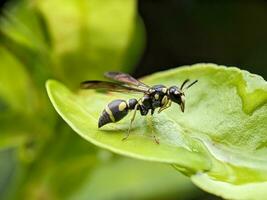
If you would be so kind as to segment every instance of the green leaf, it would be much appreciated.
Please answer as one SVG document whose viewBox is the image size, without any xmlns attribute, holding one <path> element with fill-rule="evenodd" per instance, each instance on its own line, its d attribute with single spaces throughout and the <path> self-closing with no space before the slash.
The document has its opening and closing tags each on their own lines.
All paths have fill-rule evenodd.
<svg viewBox="0 0 267 200">
<path fill-rule="evenodd" d="M 100 200 L 117 199 L 121 197 L 126 197 L 122 199 L 133 199 L 146 199 L 159 196 L 168 197 L 179 196 L 179 199 L 188 199 L 185 197 L 195 197 L 203 193 L 192 184 L 189 179 L 180 174 L 176 173 L 174 169 L 168 166 L 119 157 L 107 151 L 95 149 L 93 145 L 88 145 L 87 141 L 74 134 L 70 128 L 61 123 L 58 127 L 57 132 L 57 139 L 50 142 L 43 151 L 44 152 L 34 164 L 30 166 L 30 170 L 24 174 L 24 179 L 17 187 L 13 199 L 20 199 L 25 196 L 29 199 L 39 199 L 44 196 L 50 199 L 89 199 Z M 164 185 L 161 184 L 164 178 Z"/>
<path fill-rule="evenodd" d="M 35 111 L 39 106 L 37 98 L 37 93 L 35 89 L 31 84 L 31 80 L 26 71 L 24 70 L 22 65 L 5 49 L 0 45 L 0 55 L 1 59 L 0 66 L 0 113 L 1 111 L 0 120 L 1 133 L 0 136 L 0 148 L 11 145 L 15 145 L 20 144 L 24 142 L 26 138 L 25 137 L 27 130 L 31 129 L 32 125 L 27 124 L 27 120 L 28 120 L 32 117 L 30 116 L 35 115 L 34 109 Z M 16 122 L 16 126 L 13 126 L 14 122 Z"/>
<path fill-rule="evenodd" d="M 0 147 L 7 146 L 11 144 L 20 144 L 25 142 L 25 135 L 37 132 L 41 135 L 46 136 L 51 133 L 41 133 L 40 129 L 49 129 L 53 127 L 55 122 L 54 113 L 51 113 L 51 109 L 47 109 L 48 101 L 45 95 L 44 82 L 50 77 L 56 77 L 63 80 L 73 86 L 77 84 L 77 79 L 97 77 L 110 66 L 112 70 L 116 70 L 124 68 L 122 62 L 128 59 L 127 66 L 133 65 L 136 62 L 138 54 L 142 49 L 142 39 L 144 34 L 141 30 L 140 19 L 136 25 L 136 5 L 134 0 L 122 1 L 113 0 L 103 6 L 97 1 L 51 1 L 37 1 L 33 3 L 26 0 L 14 3 L 11 3 L 4 7 L 4 14 L 0 19 L 0 55 L 1 59 L 0 68 L 0 110 L 6 113 L 0 116 L 0 122 L 2 133 L 0 137 Z M 96 62 L 102 67 L 92 64 L 93 68 L 89 66 L 95 55 L 99 58 Z M 106 16 L 115 11 L 119 14 L 114 18 L 107 18 Z M 76 28 L 64 24 L 65 22 L 69 23 L 71 21 Z M 137 45 L 131 48 L 132 42 L 137 40 Z M 121 22 L 119 27 L 113 27 L 113 23 L 117 26 L 119 20 Z M 17 122 L 17 126 L 10 125 L 15 121 Z M 56 8 L 57 12 L 51 12 L 52 8 Z M 104 54 L 108 52 L 109 60 Z M 119 3 L 124 7 L 116 7 Z M 36 134 L 30 138 L 36 139 Z M 108 29 L 110 25 L 113 29 Z M 35 116 L 38 111 L 38 117 Z"/>
<path fill-rule="evenodd" d="M 222 197 L 226 199 L 262 199 L 266 194 L 266 192 L 267 182 L 256 182 L 244 184 L 233 184 L 226 182 L 218 181 L 211 178 L 208 175 L 204 174 L 198 174 L 191 177 L 192 181 L 197 185 L 204 190 Z M 245 175 L 244 176 L 248 175 L 248 171 Z"/>
<path fill-rule="evenodd" d="M 44 34 L 43 25 L 40 20 L 42 20 L 38 14 L 34 9 L 34 4 L 30 3 L 26 0 L 21 0 L 23 1 L 11 2 L 3 7 L 3 14 L 0 19 L 0 32 L 3 36 L 8 36 L 11 40 L 15 41 L 26 48 L 37 50 L 43 50 L 47 48 L 48 42 Z"/>
<path fill-rule="evenodd" d="M 33 112 L 32 108 L 34 108 L 38 106 L 37 100 L 37 96 L 36 92 L 31 84 L 31 79 L 28 74 L 24 69 L 20 62 L 4 48 L 0 44 L 0 55 L 1 59 L 0 66 L 0 94 L 2 105 L 2 111 L 10 110 L 29 114 Z"/>
<path fill-rule="evenodd" d="M 51 73 L 52 63 L 48 39 L 46 38 L 46 34 L 45 23 L 43 20 L 41 15 L 34 9 L 33 4 L 31 4 L 27 1 L 23 0 L 15 3 L 14 2 L 7 4 L 4 8 L 4 13 L 0 20 L 0 42 L 18 62 L 20 62 L 28 73 L 31 74 L 32 80 L 34 84 L 38 87 L 43 89 L 43 84 L 48 77 L 51 77 Z"/>
<path fill-rule="evenodd" d="M 0 149 L 12 146 L 20 146 L 34 143 L 37 150 L 44 141 L 39 138 L 44 138 L 50 133 L 56 117 L 52 109 L 47 109 L 49 102 L 48 98 L 46 98 L 44 88 L 42 94 L 33 83 L 32 77 L 29 74 L 22 63 L 4 47 L 0 44 L 0 56 L 1 60 L 0 65 L 0 122 L 1 131 L 0 138 Z M 32 153 L 30 153 L 26 159 L 31 160 Z M 22 146 L 23 151 L 26 150 Z M 39 144 L 35 143 L 37 140 Z"/>
<path fill-rule="evenodd" d="M 229 198 L 239 198 L 234 195 L 236 185 L 243 186 L 249 184 L 265 184 L 267 177 L 266 143 L 267 139 L 267 83 L 259 76 L 232 67 L 228 68 L 211 64 L 198 64 L 158 73 L 147 77 L 143 81 L 148 84 L 164 84 L 168 86 L 181 84 L 184 79 L 189 78 L 193 80 L 198 79 L 198 83 L 186 91 L 186 108 L 185 113 L 181 113 L 178 105 L 174 105 L 169 109 L 158 115 L 143 117 L 138 115 L 135 121 L 129 138 L 125 141 L 121 140 L 129 127 L 130 115 L 116 124 L 110 124 L 98 130 L 97 125 L 98 117 L 107 103 L 114 99 L 126 99 L 132 97 L 128 94 L 118 94 L 114 93 L 107 95 L 88 90 L 74 93 L 58 82 L 51 80 L 46 85 L 49 97 L 57 111 L 68 124 L 82 137 L 96 145 L 110 150 L 116 153 L 136 158 L 174 164 L 177 169 L 192 177 L 195 183 L 210 192 Z M 206 179 L 217 183 L 212 187 L 204 187 L 206 182 L 200 178 L 202 173 Z M 230 185 L 231 190 L 227 191 L 221 190 L 220 186 L 226 183 Z M 153 139 L 153 133 L 160 141 L 160 145 L 156 144 Z M 244 188 L 243 195 L 249 195 L 248 191 Z M 253 187 L 255 194 L 259 187 Z"/>
<path fill-rule="evenodd" d="M 82 79 L 91 79 L 100 78 L 104 71 L 108 70 L 117 70 L 121 69 L 128 70 L 136 63 L 136 58 L 140 53 L 142 49 L 142 44 L 136 43 L 137 48 L 133 47 L 132 42 L 144 37 L 144 33 L 140 29 L 140 24 L 136 23 L 136 0 L 113 0 L 109 1 L 89 0 L 73 0 L 69 1 L 59 0 L 48 0 L 46 1 L 37 1 L 36 5 L 37 9 L 41 12 L 46 22 L 51 38 L 53 46 L 52 53 L 54 60 L 56 72 L 66 83 L 77 83 Z M 125 62 L 125 57 L 129 57 L 130 51 L 135 58 L 129 62 Z M 58 10 L 60 7 L 60 13 Z"/>
<path fill-rule="evenodd" d="M 83 183 L 85 178 L 90 175 L 91 172 L 98 163 L 96 151 L 92 146 L 87 144 L 85 140 L 83 140 L 75 135 L 71 129 L 62 123 L 58 123 L 55 131 L 57 134 L 57 139 L 52 138 L 48 140 L 40 155 L 25 171 L 24 175 L 16 189 L 16 192 L 13 199 L 21 199 L 21 197 L 27 196 L 27 199 L 39 199 L 45 196 L 49 199 L 65 199 L 79 189 Z"/>
<path fill-rule="evenodd" d="M 18 170 L 18 164 L 16 161 L 16 156 L 15 151 L 13 148 L 9 148 L 11 149 L 0 150 L 0 198 L 3 199 L 8 199 L 11 194 L 10 194 L 12 189 L 13 189 L 16 184 L 17 179 L 16 181 L 15 175 L 17 174 Z"/>
<path fill-rule="evenodd" d="M 136 63 L 143 49 L 144 30 L 141 21 L 138 17 L 136 11 L 136 0 L 113 0 L 106 2 L 95 0 L 86 1 L 84 0 L 73 0 L 69 1 L 57 0 L 37 1 L 33 2 L 25 0 L 17 3 L 12 3 L 8 6 L 4 7 L 4 14 L 0 19 L 0 41 L 24 66 L 34 77 L 34 81 L 38 86 L 43 85 L 44 80 L 50 77 L 56 77 L 62 80 L 71 87 L 82 79 L 86 79 L 99 78 L 107 68 L 110 70 L 125 70 L 129 71 Z"/>
<path fill-rule="evenodd" d="M 192 199 L 200 196 L 201 192 L 192 184 L 188 178 L 176 172 L 170 167 L 160 164 L 141 161 L 133 159 L 118 158 L 120 159 L 113 160 L 103 163 L 97 167 L 87 179 L 83 185 L 70 199 L 84 200 L 87 199 L 101 200 L 124 199 L 174 199 L 175 196 L 178 200 L 186 199 Z"/>
</svg>

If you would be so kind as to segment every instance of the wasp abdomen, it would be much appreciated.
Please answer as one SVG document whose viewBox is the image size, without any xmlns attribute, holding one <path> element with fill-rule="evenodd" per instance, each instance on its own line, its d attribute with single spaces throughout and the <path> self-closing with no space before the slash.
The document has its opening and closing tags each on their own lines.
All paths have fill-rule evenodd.
<svg viewBox="0 0 267 200">
<path fill-rule="evenodd" d="M 133 109 L 137 102 L 137 100 L 133 99 L 128 100 L 128 102 L 124 101 L 126 100 L 117 99 L 119 100 L 115 100 L 109 103 L 103 111 L 100 117 L 98 122 L 98 126 L 99 128 L 105 125 L 105 124 L 117 122 L 118 121 L 125 117 L 128 113 L 128 111 Z"/>
</svg>

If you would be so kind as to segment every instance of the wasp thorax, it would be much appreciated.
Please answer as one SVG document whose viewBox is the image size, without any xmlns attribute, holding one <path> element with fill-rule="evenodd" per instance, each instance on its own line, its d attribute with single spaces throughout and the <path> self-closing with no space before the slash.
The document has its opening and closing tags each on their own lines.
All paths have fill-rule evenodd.
<svg viewBox="0 0 267 200">
<path fill-rule="evenodd" d="M 136 105 L 138 102 L 136 99 L 132 98 L 133 99 L 129 99 L 127 103 L 129 108 L 130 109 L 134 109 Z"/>
</svg>

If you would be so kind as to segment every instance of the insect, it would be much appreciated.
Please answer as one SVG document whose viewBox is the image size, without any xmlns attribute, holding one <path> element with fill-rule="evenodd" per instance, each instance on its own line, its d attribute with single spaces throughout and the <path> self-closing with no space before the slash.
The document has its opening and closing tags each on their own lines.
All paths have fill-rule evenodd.
<svg viewBox="0 0 267 200">
<path fill-rule="evenodd" d="M 155 110 L 155 109 L 159 108 L 158 113 L 159 113 L 171 106 L 172 102 L 179 104 L 182 112 L 184 112 L 185 106 L 185 97 L 184 90 L 188 89 L 198 81 L 196 80 L 186 86 L 190 79 L 185 80 L 180 87 L 172 86 L 168 88 L 163 85 L 155 85 L 151 87 L 134 78 L 128 74 L 117 72 L 105 72 L 104 76 L 116 82 L 103 81 L 91 80 L 85 81 L 81 83 L 81 89 L 103 89 L 108 91 L 119 92 L 136 92 L 143 93 L 143 96 L 139 99 L 132 98 L 127 100 L 120 99 L 114 100 L 108 104 L 102 113 L 99 119 L 98 124 L 99 128 L 109 123 L 113 123 L 117 122 L 126 116 L 130 112 L 128 111 L 133 111 L 133 115 L 131 119 L 127 134 L 123 139 L 124 140 L 128 138 L 130 134 L 131 127 L 136 115 L 136 112 L 139 111 L 142 116 L 146 115 L 150 112 L 152 116 Z"/>
</svg>

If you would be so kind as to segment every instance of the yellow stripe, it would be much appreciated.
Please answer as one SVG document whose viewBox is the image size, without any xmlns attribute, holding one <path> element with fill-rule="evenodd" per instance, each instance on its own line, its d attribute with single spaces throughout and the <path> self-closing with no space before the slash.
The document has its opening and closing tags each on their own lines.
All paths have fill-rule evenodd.
<svg viewBox="0 0 267 200">
<path fill-rule="evenodd" d="M 167 96 L 164 96 L 162 99 L 161 104 L 164 105 L 166 104 L 168 99 Z"/>
<path fill-rule="evenodd" d="M 105 109 L 109 116 L 113 123 L 114 121 L 115 123 L 115 119 L 112 112 L 109 108 L 110 107 L 106 106 L 106 109 Z"/>
<path fill-rule="evenodd" d="M 167 92 L 167 88 L 162 88 L 162 92 L 165 93 Z"/>
<path fill-rule="evenodd" d="M 125 102 L 122 102 L 120 103 L 118 109 L 119 107 L 119 111 L 123 111 L 127 106 Z"/>
</svg>

